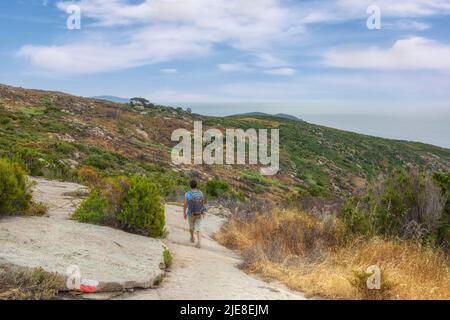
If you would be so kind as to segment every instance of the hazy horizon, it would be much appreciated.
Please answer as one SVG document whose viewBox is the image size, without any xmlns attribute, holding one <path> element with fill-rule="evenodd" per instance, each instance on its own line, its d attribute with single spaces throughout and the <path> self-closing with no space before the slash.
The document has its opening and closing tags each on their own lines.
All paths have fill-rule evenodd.
<svg viewBox="0 0 450 320">
<path fill-rule="evenodd" d="M 385 138 L 420 142 L 434 145 L 450 149 L 450 111 L 446 110 L 436 110 L 426 113 L 419 110 L 413 113 L 406 114 L 396 113 L 366 113 L 348 112 L 338 113 L 328 112 L 322 109 L 321 112 L 314 112 L 314 108 L 303 107 L 301 111 L 297 111 L 292 108 L 281 107 L 275 108 L 261 107 L 257 107 L 253 104 L 248 105 L 244 103 L 240 104 L 236 103 L 230 104 L 202 104 L 187 104 L 183 106 L 192 108 L 193 112 L 210 116 L 225 116 L 243 113 L 254 112 L 263 112 L 272 114 L 283 113 L 290 114 L 310 123 L 321 125 L 338 129 Z M 184 104 L 171 104 L 181 106 Z"/>
</svg>

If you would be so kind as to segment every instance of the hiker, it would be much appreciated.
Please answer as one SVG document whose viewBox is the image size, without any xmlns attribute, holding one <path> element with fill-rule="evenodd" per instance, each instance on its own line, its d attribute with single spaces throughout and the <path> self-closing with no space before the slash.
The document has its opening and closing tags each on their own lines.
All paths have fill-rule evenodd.
<svg viewBox="0 0 450 320">
<path fill-rule="evenodd" d="M 197 235 L 197 248 L 201 248 L 201 223 L 205 212 L 204 203 L 204 197 L 202 192 L 198 188 L 196 180 L 191 180 L 190 185 L 191 191 L 188 191 L 185 195 L 183 210 L 184 214 L 184 220 L 188 219 L 191 239 L 190 239 L 192 243 L 195 243 L 194 233 Z"/>
</svg>

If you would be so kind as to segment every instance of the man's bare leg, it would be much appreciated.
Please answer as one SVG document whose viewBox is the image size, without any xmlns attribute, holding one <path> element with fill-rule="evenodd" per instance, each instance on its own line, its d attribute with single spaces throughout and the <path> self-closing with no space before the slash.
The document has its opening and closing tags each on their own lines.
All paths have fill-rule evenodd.
<svg viewBox="0 0 450 320">
<path fill-rule="evenodd" d="M 190 230 L 190 239 L 191 243 L 195 243 L 194 234 L 194 230 Z"/>
<path fill-rule="evenodd" d="M 197 248 L 201 248 L 201 234 L 200 232 L 196 232 L 197 236 L 197 240 L 198 240 L 197 244 Z"/>
</svg>

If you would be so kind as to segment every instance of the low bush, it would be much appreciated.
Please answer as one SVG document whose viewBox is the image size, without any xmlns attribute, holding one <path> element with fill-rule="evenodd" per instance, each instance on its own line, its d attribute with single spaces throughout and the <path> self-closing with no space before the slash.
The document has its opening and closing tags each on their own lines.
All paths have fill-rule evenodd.
<svg viewBox="0 0 450 320">
<path fill-rule="evenodd" d="M 433 175 L 433 179 L 441 189 L 442 193 L 446 199 L 445 207 L 444 208 L 444 212 L 439 222 L 438 239 L 443 246 L 450 249 L 450 172 L 446 173 L 447 174 L 441 173 L 436 173 Z"/>
<path fill-rule="evenodd" d="M 449 221 L 445 211 L 447 196 L 429 175 L 412 172 L 402 172 L 395 172 L 391 177 L 379 181 L 373 185 L 363 197 L 349 201 L 342 211 L 342 218 L 351 231 L 358 234 L 369 235 L 377 235 L 417 240 L 427 243 L 444 244 L 445 226 Z"/>
<path fill-rule="evenodd" d="M 84 166 L 78 170 L 78 175 L 80 182 L 89 187 L 94 188 L 100 183 L 102 179 L 100 173 L 94 168 L 90 166 Z"/>
<path fill-rule="evenodd" d="M 215 199 L 229 195 L 231 191 L 231 189 L 227 182 L 221 180 L 216 178 L 209 180 L 205 183 L 204 188 L 206 196 L 210 198 Z"/>
<path fill-rule="evenodd" d="M 134 176 L 130 178 L 122 177 L 110 178 L 95 180 L 92 186 L 92 190 L 88 198 L 83 201 L 78 210 L 73 214 L 72 218 L 82 222 L 105 225 L 120 228 L 129 232 L 140 234 L 153 237 L 159 237 L 164 235 L 165 219 L 164 209 L 161 203 L 158 187 L 145 177 L 138 176 Z M 96 176 L 90 169 L 86 169 L 82 176 L 89 179 Z"/>
<path fill-rule="evenodd" d="M 0 215 L 8 215 L 26 212 L 30 208 L 31 200 L 31 194 L 29 185 L 24 171 L 19 164 L 2 159 L 4 160 L 0 160 Z"/>
<path fill-rule="evenodd" d="M 107 200 L 101 197 L 97 192 L 98 191 L 93 190 L 90 194 L 81 204 L 77 210 L 73 213 L 72 218 L 80 222 L 95 224 L 107 224 L 108 210 L 107 212 L 108 206 Z"/>
<path fill-rule="evenodd" d="M 43 155 L 37 151 L 32 149 L 26 148 L 17 148 L 14 153 L 13 160 L 22 163 L 24 167 L 31 176 L 41 176 L 44 175 L 42 171 L 46 161 L 43 161 Z"/>
<path fill-rule="evenodd" d="M 412 242 L 377 238 L 361 238 L 349 237 L 349 232 L 342 221 L 336 217 L 320 220 L 306 213 L 291 211 L 284 212 L 275 211 L 270 214 L 256 216 L 246 220 L 232 218 L 215 237 L 219 242 L 242 253 L 245 262 L 241 265 L 247 272 L 258 273 L 266 279 L 276 279 L 286 284 L 289 288 L 304 292 L 309 296 L 317 296 L 335 299 L 450 299 L 450 264 L 448 256 L 439 250 Z M 366 270 L 375 264 L 381 271 L 381 291 L 369 290 L 366 285 L 367 275 Z"/>
<path fill-rule="evenodd" d="M 86 161 L 86 164 L 90 166 L 94 167 L 100 170 L 105 170 L 111 166 L 111 164 L 109 160 L 105 157 L 101 155 L 90 155 Z"/>
<path fill-rule="evenodd" d="M 32 202 L 29 208 L 25 214 L 31 216 L 43 216 L 48 213 L 48 208 L 45 204 L 41 203 Z"/>
<path fill-rule="evenodd" d="M 163 252 L 163 257 L 164 263 L 167 269 L 171 267 L 173 262 L 173 258 L 170 252 L 166 247 Z"/>
<path fill-rule="evenodd" d="M 256 245 L 261 249 L 264 256 L 267 260 L 278 263 L 282 261 L 288 256 L 313 257 L 318 258 L 324 249 L 336 246 L 343 243 L 346 239 L 346 229 L 342 222 L 336 219 L 332 218 L 322 221 L 309 214 L 298 212 L 292 210 L 286 211 L 275 210 L 268 214 L 261 214 L 251 218 L 247 221 L 232 219 L 218 236 L 218 240 L 229 247 L 247 250 Z"/>
<path fill-rule="evenodd" d="M 151 182 L 148 178 L 137 176 L 131 177 L 130 187 L 123 200 L 122 210 L 117 215 L 118 220 L 123 224 L 126 229 L 133 230 L 154 237 L 159 237 L 164 235 L 165 218 L 164 209 L 160 201 L 160 196 L 157 186 Z"/>
<path fill-rule="evenodd" d="M 64 278 L 55 273 L 50 273 L 45 271 L 41 268 L 30 269 L 2 266 L 0 269 L 0 300 L 48 300 L 56 298 L 59 291 L 65 288 Z"/>
</svg>

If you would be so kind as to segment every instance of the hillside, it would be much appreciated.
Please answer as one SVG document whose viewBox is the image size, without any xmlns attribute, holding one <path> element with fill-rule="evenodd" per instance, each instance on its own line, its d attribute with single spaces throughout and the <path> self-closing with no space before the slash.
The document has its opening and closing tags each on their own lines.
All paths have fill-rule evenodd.
<svg viewBox="0 0 450 320">
<path fill-rule="evenodd" d="M 366 182 L 382 174 L 401 167 L 409 167 L 433 171 L 450 169 L 450 150 L 420 143 L 391 140 L 367 136 L 269 115 L 243 115 L 219 118 L 196 115 L 178 108 L 159 106 L 144 109 L 98 99 L 77 97 L 65 93 L 23 89 L 0 85 L 0 156 L 18 159 L 24 162 L 32 175 L 68 181 L 77 181 L 77 170 L 84 165 L 92 166 L 109 175 L 145 174 L 158 182 L 165 196 L 172 197 L 180 194 L 189 178 L 193 176 L 204 180 L 216 177 L 226 181 L 242 197 L 281 201 L 298 194 L 323 195 L 347 195 L 363 188 Z M 195 120 L 202 120 L 205 127 L 232 128 L 280 128 L 281 170 L 275 177 L 262 177 L 254 166 L 173 166 L 170 160 L 171 134 L 177 128 L 191 129 Z"/>
<path fill-rule="evenodd" d="M 91 98 L 95 99 L 99 99 L 113 102 L 118 103 L 129 103 L 130 99 L 126 98 L 117 97 L 115 96 L 104 95 L 100 96 L 95 96 Z"/>
<path fill-rule="evenodd" d="M 274 114 L 270 114 L 262 112 L 248 112 L 250 113 L 246 113 L 234 115 L 235 117 L 238 116 L 247 116 L 266 117 L 271 117 L 284 119 L 289 120 L 302 121 L 302 120 L 292 115 L 287 114 L 283 113 Z"/>
</svg>

